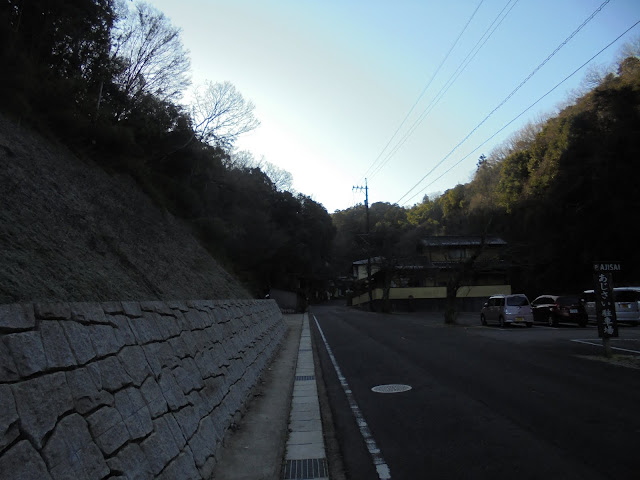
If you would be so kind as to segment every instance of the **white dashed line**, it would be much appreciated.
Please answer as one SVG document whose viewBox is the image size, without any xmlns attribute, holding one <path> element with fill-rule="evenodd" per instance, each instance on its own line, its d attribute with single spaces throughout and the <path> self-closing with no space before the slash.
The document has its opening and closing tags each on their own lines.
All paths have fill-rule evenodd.
<svg viewBox="0 0 640 480">
<path fill-rule="evenodd" d="M 603 343 L 595 343 L 591 341 L 577 339 L 573 339 L 572 342 L 591 345 L 600 347 Z M 620 351 L 638 354 L 640 354 L 640 351 L 636 350 L 626 349 L 612 346 L 611 349 Z"/>
</svg>

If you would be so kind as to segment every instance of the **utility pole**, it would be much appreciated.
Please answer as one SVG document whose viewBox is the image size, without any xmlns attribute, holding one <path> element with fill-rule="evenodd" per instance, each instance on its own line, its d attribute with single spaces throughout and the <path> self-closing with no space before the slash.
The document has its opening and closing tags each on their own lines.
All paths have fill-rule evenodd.
<svg viewBox="0 0 640 480">
<path fill-rule="evenodd" d="M 369 219 L 368 196 L 368 191 L 367 180 L 365 177 L 365 186 L 353 186 L 351 190 L 357 190 L 361 191 L 364 190 L 365 194 L 365 199 L 366 223 L 366 233 L 367 255 L 367 279 L 368 287 L 369 303 L 369 307 L 370 311 L 373 311 L 372 281 L 371 280 L 371 252 L 369 238 L 370 231 L 369 226 Z"/>
</svg>

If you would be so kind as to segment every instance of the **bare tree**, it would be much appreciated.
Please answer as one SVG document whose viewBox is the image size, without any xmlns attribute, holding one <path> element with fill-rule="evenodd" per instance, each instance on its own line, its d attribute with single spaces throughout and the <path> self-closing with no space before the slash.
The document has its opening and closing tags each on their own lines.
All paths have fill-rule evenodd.
<svg viewBox="0 0 640 480">
<path fill-rule="evenodd" d="M 619 53 L 617 63 L 620 64 L 628 57 L 640 57 L 640 35 L 630 41 L 624 44 Z"/>
<path fill-rule="evenodd" d="M 204 88 L 198 88 L 195 92 L 191 112 L 195 135 L 200 141 L 230 149 L 239 136 L 253 130 L 261 124 L 254 116 L 255 105 L 243 97 L 230 82 L 214 83 L 210 81 L 205 84 Z"/>
<path fill-rule="evenodd" d="M 235 168 L 242 169 L 259 168 L 262 172 L 266 174 L 273 183 L 277 190 L 293 192 L 292 183 L 293 185 L 293 177 L 291 173 L 284 169 L 266 160 L 263 155 L 258 162 L 250 151 L 243 150 L 231 153 L 225 163 L 226 168 Z"/>
<path fill-rule="evenodd" d="M 579 90 L 577 95 L 573 98 L 574 102 L 589 91 L 602 84 L 607 76 L 612 72 L 612 68 L 599 64 L 590 64 L 588 67 L 581 85 L 583 88 Z"/>
<path fill-rule="evenodd" d="M 447 325 L 456 323 L 457 313 L 456 301 L 458 291 L 461 287 L 464 281 L 469 278 L 482 262 L 480 259 L 484 252 L 487 244 L 487 232 L 491 225 L 493 217 L 489 217 L 485 225 L 485 229 L 480 238 L 479 243 L 472 248 L 469 256 L 461 259 L 455 258 L 448 258 L 452 266 L 446 280 L 446 304 L 444 316 L 444 321 Z M 486 262 L 493 262 L 494 258 L 488 258 Z"/>
<path fill-rule="evenodd" d="M 237 169 L 254 168 L 257 164 L 254 155 L 250 151 L 244 150 L 239 151 L 235 151 L 229 154 L 223 162 L 226 168 L 231 169 Z"/>
<path fill-rule="evenodd" d="M 270 179 L 274 184 L 277 190 L 282 191 L 292 191 L 293 177 L 291 173 L 286 170 L 281 168 L 274 164 L 265 160 L 263 157 L 259 165 L 259 167 Z"/>
<path fill-rule="evenodd" d="M 180 29 L 174 27 L 163 13 L 145 3 L 137 2 L 132 10 L 124 3 L 119 3 L 119 19 L 113 31 L 112 46 L 112 57 L 121 63 L 122 68 L 115 80 L 127 96 L 135 102 L 145 94 L 154 96 L 161 101 L 176 101 L 181 97 L 183 92 L 190 84 L 189 74 L 190 64 L 188 53 L 184 48 L 180 36 Z"/>
<path fill-rule="evenodd" d="M 503 161 L 508 157 L 515 152 L 524 150 L 530 147 L 536 139 L 537 134 L 541 132 L 550 117 L 550 114 L 538 114 L 534 119 L 529 121 L 517 131 L 513 133 L 505 140 L 491 151 L 487 159 L 487 165 L 493 165 Z"/>
<path fill-rule="evenodd" d="M 444 322 L 447 324 L 454 324 L 456 320 L 457 316 L 456 300 L 458 291 L 462 285 L 463 281 L 473 272 L 476 261 L 483 251 L 485 243 L 485 236 L 483 235 L 480 243 L 469 257 L 461 261 L 452 261 L 453 266 L 446 281 L 446 304 L 444 316 Z"/>
</svg>

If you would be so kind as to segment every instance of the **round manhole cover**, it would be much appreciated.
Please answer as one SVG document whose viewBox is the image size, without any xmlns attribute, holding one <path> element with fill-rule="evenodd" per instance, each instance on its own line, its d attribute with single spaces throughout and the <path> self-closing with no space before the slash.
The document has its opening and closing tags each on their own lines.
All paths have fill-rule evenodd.
<svg viewBox="0 0 640 480">
<path fill-rule="evenodd" d="M 397 384 L 387 384 L 385 385 L 380 385 L 376 386 L 371 389 L 373 392 L 380 393 L 399 393 L 411 390 L 413 388 L 409 385 Z"/>
</svg>

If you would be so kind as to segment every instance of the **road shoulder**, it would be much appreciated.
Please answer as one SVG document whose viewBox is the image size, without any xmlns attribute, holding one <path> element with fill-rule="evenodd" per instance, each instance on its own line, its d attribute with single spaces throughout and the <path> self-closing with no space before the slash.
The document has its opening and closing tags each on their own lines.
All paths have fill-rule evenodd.
<svg viewBox="0 0 640 480">
<path fill-rule="evenodd" d="M 326 385 L 322 368 L 320 361 L 318 349 L 323 347 L 320 343 L 317 329 L 315 325 L 315 317 L 310 313 L 310 320 L 313 345 L 313 358 L 315 366 L 316 375 L 316 379 L 324 436 L 327 460 L 329 469 L 329 477 L 333 480 L 346 480 L 346 475 L 341 453 L 328 396 L 326 389 Z"/>
<path fill-rule="evenodd" d="M 221 480 L 241 480 L 276 479 L 280 477 L 288 426 L 291 401 L 303 315 L 284 315 L 288 330 L 278 352 L 264 373 L 253 393 L 253 397 L 247 405 L 247 410 L 234 431 L 228 433 L 219 455 L 219 461 L 214 470 L 212 479 Z"/>
</svg>

